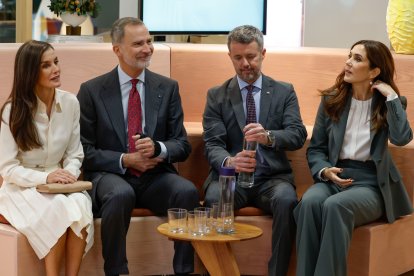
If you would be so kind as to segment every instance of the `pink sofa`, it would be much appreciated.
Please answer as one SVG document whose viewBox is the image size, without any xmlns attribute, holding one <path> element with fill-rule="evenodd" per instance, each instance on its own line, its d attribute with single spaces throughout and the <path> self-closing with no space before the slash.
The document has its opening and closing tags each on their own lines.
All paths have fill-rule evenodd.
<svg viewBox="0 0 414 276">
<path fill-rule="evenodd" d="M 188 160 L 177 164 L 179 173 L 193 182 L 201 190 L 201 186 L 208 172 L 208 165 L 203 153 L 204 147 L 201 123 L 207 89 L 222 82 L 233 75 L 233 71 L 225 45 L 183 44 L 155 44 L 154 58 L 150 68 L 155 71 L 178 80 L 183 104 L 186 127 L 193 151 Z M 307 48 L 285 49 L 272 48 L 267 50 L 263 69 L 264 73 L 275 78 L 293 83 L 298 96 L 304 123 L 308 126 L 309 140 L 319 100 L 317 89 L 329 87 L 342 67 L 348 50 L 342 49 Z M 355 230 L 349 257 L 349 275 L 366 275 L 375 276 L 398 275 L 414 268 L 414 259 L 411 252 L 414 247 L 414 218 L 410 216 L 399 220 L 391 225 L 379 222 L 360 227 Z M 127 239 L 127 247 L 131 275 L 171 274 L 173 249 L 171 241 L 157 233 L 156 228 L 159 224 L 165 222 L 165 218 L 153 216 L 145 210 L 139 209 L 137 216 L 133 217 Z M 71 44 L 55 44 L 62 69 L 62 89 L 76 93 L 81 83 L 95 76 L 108 71 L 116 65 L 117 61 L 110 44 Z M 265 275 L 267 271 L 267 261 L 270 255 L 271 237 L 271 217 L 263 215 L 260 211 L 254 208 L 245 208 L 237 213 L 236 220 L 260 226 L 264 232 L 263 236 L 257 239 L 232 244 L 242 275 Z M 43 275 L 42 263 L 37 260 L 26 239 L 9 225 L 0 224 L 0 275 Z M 397 71 L 397 82 L 402 92 L 408 99 L 408 113 L 411 124 L 414 128 L 414 92 L 412 88 L 412 82 L 414 78 L 414 56 L 395 55 Z M 414 172 L 412 165 L 414 158 L 414 141 L 404 148 L 392 147 L 392 154 L 402 174 L 411 199 L 414 199 Z M 0 103 L 4 102 L 11 88 L 12 66 L 18 44 L 1 44 L 0 49 L 0 59 L 10 66 L 0 66 Z M 298 196 L 302 195 L 312 182 L 305 156 L 306 145 L 303 149 L 287 153 L 294 169 Z M 81 268 L 81 275 L 103 275 L 100 238 L 100 219 L 95 221 L 95 245 L 85 258 Z M 294 275 L 295 255 L 293 254 L 289 274 Z M 197 262 L 197 272 L 203 271 L 203 267 Z"/>
</svg>

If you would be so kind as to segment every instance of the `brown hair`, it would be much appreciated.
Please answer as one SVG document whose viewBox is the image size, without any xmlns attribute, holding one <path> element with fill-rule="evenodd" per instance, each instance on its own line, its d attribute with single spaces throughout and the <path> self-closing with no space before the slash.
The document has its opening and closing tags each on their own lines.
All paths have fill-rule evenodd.
<svg viewBox="0 0 414 276">
<path fill-rule="evenodd" d="M 369 63 L 370 69 L 380 68 L 380 73 L 373 81 L 379 80 L 390 85 L 398 95 L 400 95 L 399 91 L 394 81 L 395 68 L 392 55 L 387 46 L 378 41 L 368 40 L 360 40 L 352 45 L 351 50 L 357 45 L 363 45 L 365 49 Z M 326 112 L 334 121 L 338 121 L 341 113 L 342 113 L 345 107 L 348 93 L 351 93 L 352 85 L 344 81 L 345 70 L 343 70 L 337 77 L 334 85 L 331 87 L 324 90 L 320 91 L 322 96 L 327 96 L 324 107 Z M 387 108 L 385 104 L 386 98 L 381 94 L 379 99 L 373 109 L 373 113 L 371 119 L 372 129 L 376 131 L 378 130 L 387 124 L 386 119 Z"/>
<path fill-rule="evenodd" d="M 14 139 L 20 150 L 24 151 L 28 151 L 32 149 L 42 147 L 33 118 L 37 108 L 37 98 L 35 93 L 35 89 L 39 76 L 41 63 L 41 59 L 45 51 L 53 48 L 49 43 L 40 41 L 31 40 L 24 43 L 18 50 L 16 54 L 14 68 L 14 76 L 12 90 L 6 102 L 1 109 L 1 114 L 3 114 L 5 107 L 10 103 L 11 107 L 9 119 L 9 126 Z"/>
</svg>

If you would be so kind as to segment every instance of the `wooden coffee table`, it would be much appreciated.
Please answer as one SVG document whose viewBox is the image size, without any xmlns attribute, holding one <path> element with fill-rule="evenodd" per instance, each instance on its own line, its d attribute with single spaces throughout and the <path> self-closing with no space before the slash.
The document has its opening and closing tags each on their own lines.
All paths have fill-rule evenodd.
<svg viewBox="0 0 414 276">
<path fill-rule="evenodd" d="M 173 240 L 182 240 L 191 242 L 196 252 L 211 276 L 239 276 L 240 274 L 236 260 L 231 247 L 230 242 L 234 242 L 252 239 L 256 238 L 262 235 L 262 230 L 256 226 L 240 223 L 235 223 L 235 232 L 231 234 L 219 234 L 214 231 L 203 236 L 193 236 L 188 233 L 173 233 L 169 231 L 168 223 L 165 223 L 158 226 L 157 230 L 162 234 Z"/>
</svg>

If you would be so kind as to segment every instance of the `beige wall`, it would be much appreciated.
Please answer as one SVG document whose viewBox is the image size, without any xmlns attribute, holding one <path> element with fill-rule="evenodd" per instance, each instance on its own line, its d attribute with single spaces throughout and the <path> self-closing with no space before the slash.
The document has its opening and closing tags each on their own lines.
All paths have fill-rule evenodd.
<svg viewBox="0 0 414 276">
<path fill-rule="evenodd" d="M 357 41 L 363 39 L 371 39 L 380 41 L 389 46 L 389 41 L 386 28 L 386 12 L 388 1 L 370 0 L 309 0 L 304 2 L 303 39 L 303 46 L 312 47 L 324 47 L 347 48 Z"/>
</svg>

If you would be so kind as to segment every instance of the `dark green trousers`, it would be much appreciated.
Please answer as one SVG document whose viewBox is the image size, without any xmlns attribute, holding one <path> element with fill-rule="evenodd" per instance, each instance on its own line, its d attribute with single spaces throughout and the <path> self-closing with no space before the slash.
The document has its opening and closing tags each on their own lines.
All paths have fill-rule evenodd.
<svg viewBox="0 0 414 276">
<path fill-rule="evenodd" d="M 384 214 L 384 204 L 377 182 L 375 169 L 360 166 L 358 160 L 336 165 L 343 168 L 340 178 L 354 178 L 353 184 L 347 188 L 343 188 L 331 182 L 322 182 L 314 184 L 305 193 L 294 211 L 294 215 L 297 225 L 296 243 L 297 251 L 297 276 L 347 276 L 347 256 L 354 228 L 376 220 Z"/>
</svg>

